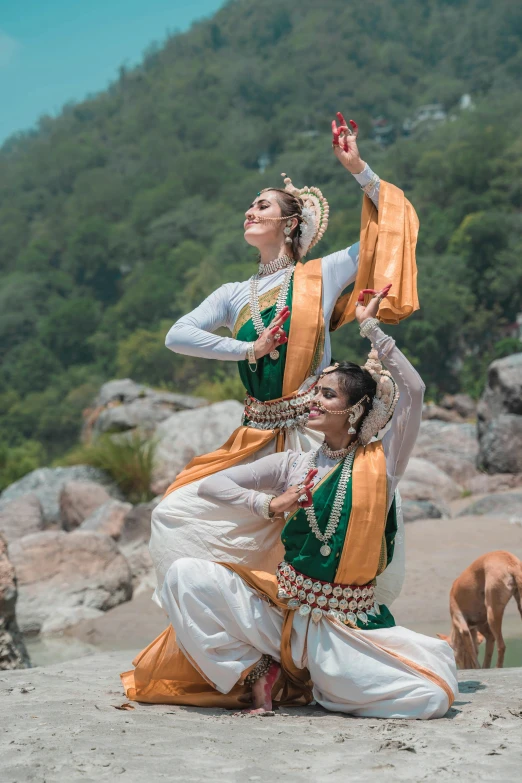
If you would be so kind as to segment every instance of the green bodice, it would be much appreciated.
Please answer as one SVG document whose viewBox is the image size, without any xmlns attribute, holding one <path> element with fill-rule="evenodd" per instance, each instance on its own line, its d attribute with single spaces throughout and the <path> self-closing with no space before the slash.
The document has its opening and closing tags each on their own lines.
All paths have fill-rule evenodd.
<svg viewBox="0 0 522 783">
<path fill-rule="evenodd" d="M 268 354 L 257 360 L 257 368 L 255 372 L 250 370 L 247 360 L 238 362 L 239 373 L 242 381 L 247 391 L 250 395 L 263 402 L 282 397 L 283 381 L 287 349 L 287 343 L 278 347 L 279 359 L 273 360 Z M 252 319 L 248 319 L 239 329 L 235 335 L 239 341 L 255 342 L 258 338 Z M 261 310 L 261 317 L 266 328 L 273 320 L 276 313 L 276 302 Z M 289 287 L 286 303 L 291 311 L 293 288 L 293 277 Z M 290 327 L 291 315 L 282 327 L 288 336 Z"/>
<path fill-rule="evenodd" d="M 352 478 L 350 476 L 338 526 L 328 543 L 332 552 L 326 557 L 320 554 L 321 541 L 317 539 L 311 530 L 304 510 L 300 509 L 288 519 L 281 533 L 281 539 L 285 549 L 285 560 L 298 571 L 313 579 L 329 582 L 334 582 L 347 533 L 352 504 Z M 313 491 L 314 506 L 320 531 L 324 532 L 328 523 L 343 464 L 341 460 L 318 484 Z M 395 497 L 387 517 L 384 535 L 386 543 L 386 566 L 392 561 L 397 527 Z M 394 619 L 387 607 L 380 604 L 381 615 L 369 616 L 368 624 L 358 623 L 362 629 L 370 630 L 376 628 L 390 627 L 395 625 Z"/>
</svg>

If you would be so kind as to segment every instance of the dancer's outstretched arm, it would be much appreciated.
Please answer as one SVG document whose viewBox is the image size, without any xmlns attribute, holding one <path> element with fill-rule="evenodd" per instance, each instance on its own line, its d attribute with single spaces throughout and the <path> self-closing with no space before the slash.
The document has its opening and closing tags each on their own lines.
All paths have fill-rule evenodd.
<svg viewBox="0 0 522 783">
<path fill-rule="evenodd" d="M 183 355 L 237 362 L 246 359 L 247 349 L 250 343 L 212 333 L 223 326 L 232 329 L 232 319 L 230 315 L 230 301 L 235 283 L 229 283 L 222 286 L 210 295 L 195 309 L 179 319 L 171 328 L 166 336 L 165 345 L 172 351 Z M 280 328 L 288 316 L 288 309 L 284 308 L 271 326 L 263 332 L 255 343 L 255 355 L 257 359 L 267 354 L 277 346 L 287 341 L 287 337 Z"/>
<path fill-rule="evenodd" d="M 289 451 L 269 455 L 254 462 L 233 467 L 210 476 L 201 483 L 197 493 L 206 499 L 216 503 L 226 503 L 241 507 L 258 516 L 264 516 L 264 505 L 267 500 L 267 496 L 280 495 L 286 491 L 286 481 L 290 464 L 302 455 Z"/>
<path fill-rule="evenodd" d="M 342 114 L 338 112 L 339 127 L 334 120 L 332 126 L 332 145 L 334 153 L 342 165 L 350 172 L 378 209 L 379 199 L 380 180 L 367 163 L 361 159 L 357 144 L 358 126 L 353 119 L 347 123 Z M 344 289 L 354 281 L 356 276 L 359 258 L 359 240 L 352 245 L 344 249 L 325 256 L 322 262 L 326 311 L 329 311 Z"/>
<path fill-rule="evenodd" d="M 392 376 L 398 388 L 400 396 L 389 428 L 382 440 L 385 453 L 389 486 L 389 496 L 391 497 L 405 471 L 419 431 L 422 418 L 422 409 L 425 385 L 420 376 L 407 358 L 398 348 L 394 339 L 383 332 L 375 318 L 380 302 L 378 295 L 385 297 L 391 286 L 388 286 L 380 292 L 366 290 L 374 295 L 367 307 L 359 303 L 356 308 L 356 317 L 361 326 L 370 319 L 373 325 L 367 334 L 382 363 Z M 363 300 L 362 294 L 359 294 L 359 302 Z"/>
</svg>

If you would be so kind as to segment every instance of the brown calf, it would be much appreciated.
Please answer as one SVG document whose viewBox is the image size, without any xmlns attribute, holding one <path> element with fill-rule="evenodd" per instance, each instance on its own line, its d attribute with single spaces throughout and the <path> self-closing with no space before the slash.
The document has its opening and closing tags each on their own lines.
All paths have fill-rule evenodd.
<svg viewBox="0 0 522 783">
<path fill-rule="evenodd" d="M 478 558 L 454 581 L 450 593 L 450 610 L 452 625 L 450 637 L 438 633 L 439 637 L 449 642 L 454 651 L 458 668 L 480 668 L 478 657 L 478 647 L 484 637 L 486 644 L 483 668 L 490 668 L 495 642 L 497 643 L 497 667 L 503 667 L 505 644 L 501 629 L 504 610 L 513 595 L 522 618 L 522 563 L 517 557 L 506 551 L 493 551 Z"/>
</svg>

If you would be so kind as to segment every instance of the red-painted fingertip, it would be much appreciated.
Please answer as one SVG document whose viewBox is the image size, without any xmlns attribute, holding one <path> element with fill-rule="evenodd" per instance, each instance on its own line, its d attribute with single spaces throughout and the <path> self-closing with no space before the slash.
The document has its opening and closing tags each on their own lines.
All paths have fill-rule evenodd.
<svg viewBox="0 0 522 783">
<path fill-rule="evenodd" d="M 363 292 L 361 292 L 358 297 L 357 301 L 362 303 L 363 301 L 364 303 L 364 296 Z"/>
<path fill-rule="evenodd" d="M 362 293 L 365 294 L 374 294 L 377 292 L 373 289 L 372 289 L 366 288 L 368 289 L 363 289 Z"/>
<path fill-rule="evenodd" d="M 349 122 L 352 127 L 353 131 L 356 132 L 358 131 L 358 125 L 354 120 L 350 119 Z"/>
<path fill-rule="evenodd" d="M 341 125 L 346 126 L 347 126 L 347 123 L 342 113 L 341 112 L 337 112 L 336 115 Z"/>
</svg>

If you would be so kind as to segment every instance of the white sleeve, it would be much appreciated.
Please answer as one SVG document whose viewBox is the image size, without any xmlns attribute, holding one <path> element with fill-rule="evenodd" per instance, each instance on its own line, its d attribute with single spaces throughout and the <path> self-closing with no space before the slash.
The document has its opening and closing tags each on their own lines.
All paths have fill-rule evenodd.
<svg viewBox="0 0 522 783">
<path fill-rule="evenodd" d="M 291 457 L 295 458 L 296 454 L 292 452 L 281 452 L 266 456 L 251 463 L 236 466 L 210 476 L 202 481 L 198 489 L 198 494 L 206 499 L 219 504 L 227 503 L 237 507 L 241 507 L 258 516 L 263 516 L 262 510 L 264 502 L 268 495 L 280 495 L 286 490 L 286 481 Z"/>
<path fill-rule="evenodd" d="M 239 361 L 246 358 L 246 353 L 249 343 L 237 340 L 230 337 L 224 337 L 211 333 L 221 327 L 231 328 L 229 313 L 229 306 L 232 284 L 225 284 L 215 291 L 191 312 L 178 320 L 171 328 L 166 337 L 165 344 L 173 352 L 195 357 L 216 359 L 226 361 Z"/>
<path fill-rule="evenodd" d="M 324 292 L 324 308 L 326 312 L 330 312 L 339 297 L 347 286 L 354 282 L 358 267 L 360 242 L 356 242 L 351 246 L 323 257 L 322 263 Z M 362 172 L 353 176 L 362 187 L 370 183 L 375 175 L 367 163 Z M 370 198 L 378 209 L 379 189 L 380 181 L 378 177 L 370 193 Z"/>
<path fill-rule="evenodd" d="M 374 173 L 367 163 L 366 164 L 362 172 L 353 175 L 361 187 L 362 188 L 368 185 L 372 180 L 375 177 L 374 185 L 369 192 L 368 195 L 378 210 L 379 203 L 380 180 Z"/>
<path fill-rule="evenodd" d="M 391 495 L 395 490 L 399 480 L 404 473 L 421 425 L 423 401 L 425 386 L 419 374 L 397 346 L 394 339 L 387 335 L 376 325 L 368 335 L 384 366 L 388 369 L 397 385 L 400 395 L 391 422 L 390 428 L 382 438 L 382 442 L 386 457 L 386 466 Z"/>
</svg>

